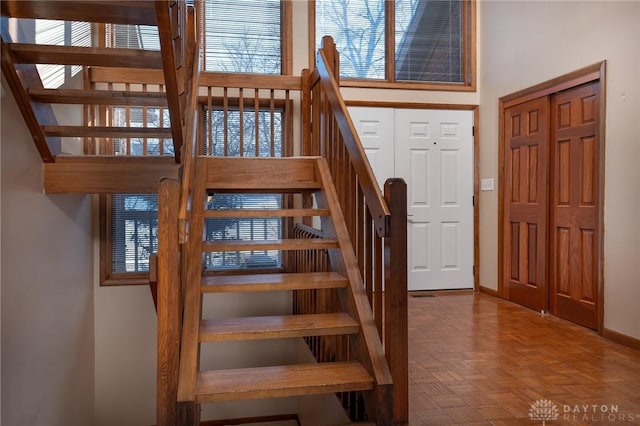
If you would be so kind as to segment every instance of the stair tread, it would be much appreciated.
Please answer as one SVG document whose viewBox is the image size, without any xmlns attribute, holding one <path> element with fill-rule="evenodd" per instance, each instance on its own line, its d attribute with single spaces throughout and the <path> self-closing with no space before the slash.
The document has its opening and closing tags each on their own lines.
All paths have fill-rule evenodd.
<svg viewBox="0 0 640 426">
<path fill-rule="evenodd" d="M 131 105 L 136 106 L 167 106 L 167 95 L 163 92 L 147 92 L 125 91 L 67 89 L 28 89 L 28 93 L 32 100 L 38 102 L 68 104 L 114 105 L 121 106 Z"/>
<path fill-rule="evenodd" d="M 12 43 L 7 45 L 16 63 L 73 65 L 94 66 L 105 66 L 131 68 L 156 69 L 162 69 L 162 61 L 161 52 L 157 51 L 118 48 L 86 47 L 19 43 Z"/>
<path fill-rule="evenodd" d="M 156 15 L 154 2 L 146 1 L 99 1 L 95 0 L 85 1 L 74 0 L 70 1 L 49 1 L 2 0 L 2 15 L 18 18 L 44 19 L 88 22 L 139 25 L 156 25 Z"/>
<path fill-rule="evenodd" d="M 205 319 L 201 321 L 199 334 L 201 342 L 268 339 L 313 336 L 356 334 L 359 330 L 359 325 L 352 317 L 345 313 L 329 313 L 325 314 L 287 315 L 216 319 Z"/>
<path fill-rule="evenodd" d="M 170 139 L 172 135 L 170 128 L 134 127 L 116 127 L 94 126 L 54 126 L 49 125 L 41 127 L 47 136 L 70 137 L 81 137 L 132 138 L 140 137 L 143 138 L 159 138 Z"/>
<path fill-rule="evenodd" d="M 206 189 L 212 189 L 218 192 L 227 191 L 241 191 L 245 192 L 249 191 L 254 192 L 272 192 L 276 193 L 280 192 L 309 191 L 316 190 L 321 188 L 320 182 L 314 181 L 301 181 L 281 182 L 275 181 L 253 182 L 224 182 L 217 181 L 213 182 L 206 182 Z"/>
<path fill-rule="evenodd" d="M 255 218 L 278 217 L 292 217 L 315 216 L 324 216 L 329 215 L 329 209 L 261 209 L 225 209 L 223 210 L 205 210 L 204 218 Z"/>
<path fill-rule="evenodd" d="M 309 238 L 307 239 L 280 239 L 255 241 L 247 240 L 231 240 L 207 241 L 203 243 L 203 251 L 207 252 L 230 251 L 265 250 L 303 250 L 310 249 L 314 250 L 335 248 L 339 247 L 338 241 L 334 239 L 318 238 Z"/>
<path fill-rule="evenodd" d="M 288 273 L 266 274 L 235 275 L 217 276 L 207 276 L 203 278 L 201 289 L 203 293 L 214 292 L 250 292 L 326 288 L 336 288 L 345 287 L 348 283 L 347 279 L 340 275 L 334 272 L 311 272 L 307 273 Z"/>
<path fill-rule="evenodd" d="M 196 403 L 206 403 L 245 399 L 257 399 L 341 392 L 355 390 L 368 390 L 373 388 L 373 380 L 361 364 L 355 362 L 334 362 L 330 363 L 306 364 L 207 371 L 199 373 L 197 380 L 196 395 Z"/>
</svg>

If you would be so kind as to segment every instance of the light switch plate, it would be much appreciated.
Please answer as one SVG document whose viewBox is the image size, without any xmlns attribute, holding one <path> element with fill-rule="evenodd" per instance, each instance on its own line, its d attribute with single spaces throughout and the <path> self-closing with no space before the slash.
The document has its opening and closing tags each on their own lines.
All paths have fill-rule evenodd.
<svg viewBox="0 0 640 426">
<path fill-rule="evenodd" d="M 493 191 L 494 189 L 494 179 L 492 178 L 484 178 L 486 179 L 481 179 L 481 186 L 480 190 L 483 191 Z"/>
</svg>

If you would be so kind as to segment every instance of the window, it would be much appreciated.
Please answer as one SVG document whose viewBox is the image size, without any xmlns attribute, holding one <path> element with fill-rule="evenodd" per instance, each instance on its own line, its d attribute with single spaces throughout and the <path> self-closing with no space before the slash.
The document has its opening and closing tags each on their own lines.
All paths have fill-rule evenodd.
<svg viewBox="0 0 640 426">
<path fill-rule="evenodd" d="M 86 22 L 35 19 L 35 43 L 40 44 L 74 46 L 90 46 L 92 41 L 91 36 L 91 24 Z M 71 66 L 48 64 L 37 64 L 36 66 L 44 87 L 54 89 L 58 88 L 83 69 L 81 66 Z"/>
<path fill-rule="evenodd" d="M 288 24 L 284 18 L 288 15 L 284 9 L 290 7 L 289 1 L 273 0 L 205 0 L 203 4 L 204 9 L 202 26 L 203 30 L 202 50 L 204 54 L 203 66 L 205 71 L 273 74 L 289 74 L 288 61 L 284 54 L 288 50 L 283 46 L 291 41 L 282 35 Z"/>
<path fill-rule="evenodd" d="M 353 86 L 475 90 L 475 65 L 473 23 L 476 3 L 470 0 L 315 0 L 315 7 L 315 39 L 315 48 L 320 47 L 322 37 L 329 34 L 333 37 L 340 55 L 341 84 Z"/>
<path fill-rule="evenodd" d="M 150 254 L 157 252 L 157 228 L 158 224 L 157 207 L 157 194 L 116 194 L 108 196 L 102 196 L 100 201 L 101 215 L 101 281 L 102 285 L 117 284 L 143 284 L 148 282 L 149 258 Z"/>
</svg>

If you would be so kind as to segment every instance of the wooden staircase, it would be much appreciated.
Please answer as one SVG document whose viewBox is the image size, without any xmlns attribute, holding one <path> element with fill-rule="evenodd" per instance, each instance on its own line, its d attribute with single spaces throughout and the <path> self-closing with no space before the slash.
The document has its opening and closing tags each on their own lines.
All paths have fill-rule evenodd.
<svg viewBox="0 0 640 426">
<path fill-rule="evenodd" d="M 190 56 L 197 45 L 194 11 L 183 1 L 39 1 L 3 0 L 1 4 L 2 22 L 1 46 L 2 70 L 45 165 L 44 186 L 46 192 L 82 193 L 149 192 L 161 176 L 176 175 L 184 138 L 188 104 L 187 98 L 192 65 Z M 35 44 L 35 34 L 25 34 L 20 18 L 86 22 L 93 24 L 149 25 L 158 27 L 160 51 L 123 48 Z M 169 109 L 170 122 L 154 127 L 150 125 L 120 127 L 88 118 L 83 125 L 60 123 L 53 112 L 56 104 L 83 106 L 86 114 L 91 109 L 104 111 L 110 107 L 137 108 L 144 111 L 149 107 Z M 172 145 L 173 158 L 150 156 L 124 159 L 113 151 L 113 139 L 156 138 Z M 82 66 L 84 70 L 84 88 L 70 88 L 64 85 L 57 88 L 45 88 L 37 68 L 39 64 Z M 115 82 L 122 78 L 141 83 L 136 88 L 118 87 L 108 83 L 97 89 L 89 81 L 94 74 L 109 75 Z M 96 155 L 95 148 L 88 149 L 89 143 L 99 138 L 107 148 L 87 161 L 86 155 Z M 148 170 L 137 178 L 139 184 L 132 186 L 128 184 L 140 169 L 149 166 Z M 17 24 L 8 25 L 11 18 L 17 18 Z M 93 39 L 94 46 L 104 42 Z M 152 86 L 161 90 L 147 89 Z"/>
<path fill-rule="evenodd" d="M 199 424 L 199 405 L 216 402 L 364 391 L 380 403 L 368 413 L 369 419 L 381 425 L 391 423 L 392 407 L 391 379 L 364 290 L 351 244 L 345 228 L 325 160 L 318 158 L 231 158 L 199 157 L 196 166 L 188 247 L 183 330 L 178 393 L 179 409 L 178 417 L 186 424 Z M 300 338 L 310 336 L 348 336 L 353 352 L 349 358 L 324 362 L 200 371 L 199 364 L 201 346 L 214 342 Z M 275 315 L 233 318 L 202 318 L 203 297 L 215 297 L 220 293 L 275 292 L 305 290 L 311 289 L 336 289 L 341 296 L 343 308 L 335 311 L 294 315 Z M 203 275 L 203 252 L 252 251 L 327 251 L 332 261 L 332 272 L 247 273 L 228 275 Z M 219 218 L 253 218 L 257 217 L 314 218 L 322 223 L 323 237 L 307 239 L 249 240 L 204 240 L 195 236 L 203 235 L 204 220 Z M 237 209 L 209 210 L 205 208 L 207 195 L 225 192 L 248 193 L 312 194 L 318 207 L 259 210 L 255 209 Z"/>
<path fill-rule="evenodd" d="M 198 115 L 198 95 L 206 89 L 209 110 L 219 88 L 224 94 L 223 109 L 228 112 L 227 87 L 216 87 L 218 79 L 208 75 L 209 86 L 200 87 L 198 32 L 194 9 L 181 0 L 129 1 L 86 0 L 52 1 L 2 0 L 1 68 L 44 164 L 44 190 L 48 193 L 155 193 L 159 195 L 157 286 L 158 338 L 157 425 L 199 425 L 200 405 L 218 402 L 340 393 L 343 405 L 365 406 L 351 420 L 380 425 L 408 422 L 408 393 L 406 335 L 406 186 L 397 180 L 388 182 L 383 194 L 378 188 L 339 92 L 337 51 L 324 47 L 316 59 L 316 69 L 294 76 L 250 76 L 226 75 L 227 80 L 239 81 L 237 102 L 242 110 L 243 90 L 253 89 L 255 112 L 260 106 L 259 91 L 270 89 L 271 121 L 275 102 L 285 105 L 298 98 L 302 133 L 301 152 L 310 157 L 286 158 L 230 158 L 198 157 L 205 117 Z M 119 48 L 37 45 L 7 21 L 13 18 L 47 19 L 105 24 L 151 25 L 157 27 L 161 51 Z M 252 340 L 267 345 L 273 339 L 304 339 L 317 362 L 201 371 L 200 364 L 201 348 L 209 345 Z M 278 312 L 251 317 L 203 318 L 203 299 L 220 297 L 221 293 L 265 294 L 290 292 L 294 314 Z M 256 241 L 203 239 L 206 220 L 276 218 L 291 225 L 280 239 Z M 205 272 L 202 259 L 207 253 L 277 251 L 283 253 L 282 270 L 227 274 Z M 114 108 L 168 108 L 170 121 L 155 127 L 117 126 L 97 119 L 87 111 Z M 223 194 L 283 194 L 289 202 L 277 209 L 205 209 L 207 197 Z M 84 88 L 45 88 L 38 73 L 37 64 L 83 65 Z M 117 139 L 156 138 L 172 144 L 171 155 L 117 155 L 108 144 Z M 83 106 L 85 125 L 59 123 L 53 108 L 58 104 Z M 313 303 L 301 310 L 295 307 L 300 299 L 330 293 L 333 302 L 317 310 Z M 311 261 L 303 266 L 292 253 L 325 256 L 327 268 Z M 62 148 L 77 137 L 85 144 L 82 155 L 69 155 Z M 305 223 L 313 236 L 295 239 L 293 227 Z M 104 141 L 105 150 L 85 148 L 93 140 Z M 340 350 L 323 351 L 323 342 L 336 342 Z M 274 83 L 284 95 L 274 97 Z M 300 92 L 290 98 L 289 89 Z"/>
</svg>

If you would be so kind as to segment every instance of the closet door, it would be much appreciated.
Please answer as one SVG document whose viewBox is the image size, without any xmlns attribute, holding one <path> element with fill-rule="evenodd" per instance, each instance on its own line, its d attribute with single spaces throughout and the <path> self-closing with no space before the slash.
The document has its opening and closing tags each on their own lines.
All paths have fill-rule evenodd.
<svg viewBox="0 0 640 426">
<path fill-rule="evenodd" d="M 599 222 L 599 142 L 598 138 L 600 82 L 596 81 L 553 95 L 551 100 L 552 110 L 552 131 L 551 135 L 552 151 L 552 180 L 550 238 L 550 312 L 558 316 L 594 329 L 597 328 L 597 289 Z"/>
<path fill-rule="evenodd" d="M 505 295 L 509 300 L 539 311 L 547 309 L 547 266 L 548 170 L 548 97 L 543 97 L 507 108 L 504 112 L 504 192 L 503 207 L 504 211 L 503 234 L 503 279 Z"/>
</svg>

